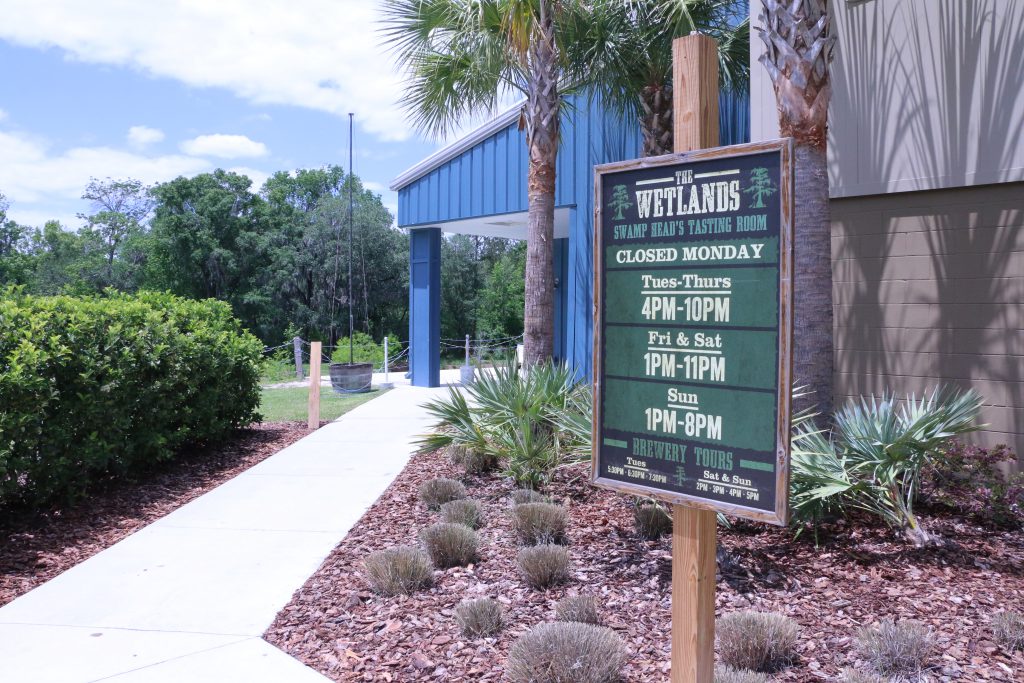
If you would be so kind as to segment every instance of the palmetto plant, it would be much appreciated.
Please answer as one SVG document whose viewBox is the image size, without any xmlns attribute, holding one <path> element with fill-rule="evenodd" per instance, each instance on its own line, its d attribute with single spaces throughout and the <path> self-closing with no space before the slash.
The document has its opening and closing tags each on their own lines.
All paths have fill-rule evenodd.
<svg viewBox="0 0 1024 683">
<path fill-rule="evenodd" d="M 503 461 L 507 472 L 520 484 L 535 488 L 557 467 L 589 457 L 589 447 L 591 414 L 588 388 L 579 383 L 573 370 L 563 364 L 541 363 L 529 367 L 519 374 L 511 365 L 496 368 L 495 373 L 484 373 L 472 384 L 459 391 L 452 389 L 447 397 L 425 404 L 425 409 L 438 420 L 432 431 L 419 439 L 419 447 L 423 452 L 454 445 L 490 454 Z"/>
<path fill-rule="evenodd" d="M 525 130 L 528 153 L 528 221 L 525 316 L 525 353 L 527 364 L 551 358 L 553 347 L 553 278 L 552 262 L 555 182 L 562 97 L 571 84 L 582 82 L 581 74 L 587 73 L 596 28 L 582 0 L 385 0 L 385 36 L 408 74 L 404 98 L 417 126 L 429 134 L 448 134 L 469 116 L 492 113 L 505 96 L 517 94 L 525 97 L 520 123 Z"/>
<path fill-rule="evenodd" d="M 749 19 L 737 20 L 746 10 L 745 3 L 738 0 L 598 0 L 590 6 L 601 16 L 595 24 L 602 27 L 595 34 L 590 82 L 594 83 L 613 107 L 639 121 L 643 137 L 643 156 L 673 153 L 673 66 L 672 41 L 696 31 L 714 37 L 718 45 L 720 84 L 723 90 L 746 91 L 749 78 Z"/>
<path fill-rule="evenodd" d="M 829 0 L 761 0 L 762 8 L 758 32 L 767 49 L 759 58 L 767 70 L 775 89 L 781 136 L 794 138 L 795 284 L 795 377 L 811 390 L 800 406 L 816 404 L 820 415 L 832 414 L 833 333 L 831 235 L 826 149 L 827 115 L 831 92 L 829 69 L 835 41 L 831 28 Z"/>
<path fill-rule="evenodd" d="M 931 539 L 913 511 L 922 469 L 953 438 L 978 429 L 977 419 L 981 408 L 981 398 L 976 392 L 937 389 L 922 397 L 909 396 L 901 403 L 891 394 L 861 399 L 850 403 L 835 416 L 835 426 L 829 433 L 816 428 L 807 421 L 798 427 L 792 439 L 792 500 L 796 522 L 814 522 L 831 513 L 841 513 L 849 508 L 859 509 L 881 517 L 889 525 L 902 531 L 916 544 L 927 544 Z"/>
</svg>

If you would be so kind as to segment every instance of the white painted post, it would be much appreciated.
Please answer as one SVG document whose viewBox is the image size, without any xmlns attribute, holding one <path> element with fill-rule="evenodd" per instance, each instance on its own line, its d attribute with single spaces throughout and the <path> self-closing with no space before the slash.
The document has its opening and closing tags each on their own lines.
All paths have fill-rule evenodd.
<svg viewBox="0 0 1024 683">
<path fill-rule="evenodd" d="M 389 361 L 388 356 L 389 352 L 388 345 L 388 338 L 389 337 L 385 336 L 383 341 L 384 357 L 384 368 L 383 368 L 385 376 L 384 380 L 385 384 L 388 383 Z"/>
<path fill-rule="evenodd" d="M 465 365 L 468 366 L 470 365 L 470 336 L 468 333 L 465 337 Z"/>
<path fill-rule="evenodd" d="M 301 338 L 296 335 L 293 339 L 293 346 L 297 380 L 301 381 L 303 379 L 302 342 Z"/>
</svg>

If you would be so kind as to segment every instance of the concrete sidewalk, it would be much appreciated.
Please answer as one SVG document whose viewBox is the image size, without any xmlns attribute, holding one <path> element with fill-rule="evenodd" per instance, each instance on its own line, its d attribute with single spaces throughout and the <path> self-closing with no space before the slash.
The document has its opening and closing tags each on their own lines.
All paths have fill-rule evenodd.
<svg viewBox="0 0 1024 683">
<path fill-rule="evenodd" d="M 108 680 L 117 683 L 243 683 L 325 683 L 325 678 L 263 641 L 261 635 L 284 605 L 405 465 L 412 451 L 410 441 L 431 423 L 420 404 L 447 391 L 398 386 L 292 445 L 272 457 L 0 609 L 0 681 L 7 683 L 83 683 Z"/>
</svg>

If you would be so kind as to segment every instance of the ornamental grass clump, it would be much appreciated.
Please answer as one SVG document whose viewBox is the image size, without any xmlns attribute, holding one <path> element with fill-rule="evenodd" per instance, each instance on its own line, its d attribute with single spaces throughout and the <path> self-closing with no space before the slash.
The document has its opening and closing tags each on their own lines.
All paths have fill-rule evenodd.
<svg viewBox="0 0 1024 683">
<path fill-rule="evenodd" d="M 886 676 L 913 676 L 919 674 L 926 666 L 928 660 L 934 650 L 934 640 L 931 630 L 921 623 L 911 620 L 898 621 L 886 620 L 876 626 L 864 628 L 860 632 L 857 639 L 857 649 L 874 670 Z"/>
<path fill-rule="evenodd" d="M 465 473 L 471 475 L 482 474 L 496 470 L 499 463 L 497 456 L 493 453 L 482 448 L 473 448 L 466 446 L 454 445 L 449 448 L 450 458 L 452 462 L 462 468 Z"/>
<path fill-rule="evenodd" d="M 517 554 L 517 564 L 526 581 L 534 588 L 545 589 L 568 579 L 569 553 L 563 546 L 552 544 L 543 544 L 524 548 Z"/>
<path fill-rule="evenodd" d="M 462 601 L 455 609 L 455 617 L 464 637 L 484 637 L 492 635 L 500 631 L 503 625 L 503 608 L 498 602 L 490 598 L 483 598 L 479 599 Z"/>
<path fill-rule="evenodd" d="M 422 542 L 435 566 L 442 569 L 459 566 L 465 566 L 476 561 L 478 540 L 476 532 L 463 524 L 443 523 L 438 523 L 424 529 L 420 534 Z"/>
<path fill-rule="evenodd" d="M 515 506 L 512 511 L 513 526 L 521 544 L 526 545 L 533 545 L 564 542 L 565 538 L 565 531 L 568 524 L 568 513 L 563 507 L 550 503 L 525 503 Z"/>
<path fill-rule="evenodd" d="M 1024 613 L 1013 611 L 1006 611 L 994 615 L 992 621 L 992 630 L 995 641 L 1006 650 L 1010 652 L 1020 649 L 1024 649 Z"/>
<path fill-rule="evenodd" d="M 626 645 L 611 629 L 589 624 L 571 622 L 542 623 L 523 635 L 512 647 L 509 653 L 506 668 L 507 679 L 512 683 L 613 683 L 621 679 L 621 670 L 627 655 Z"/>
<path fill-rule="evenodd" d="M 590 595 L 579 594 L 565 597 L 556 604 L 555 617 L 556 621 L 585 623 L 597 625 L 601 625 L 601 619 L 596 598 Z"/>
<path fill-rule="evenodd" d="M 440 508 L 441 517 L 444 522 L 454 524 L 461 524 L 470 528 L 475 529 L 482 525 L 483 521 L 481 507 L 479 502 L 467 498 L 453 501 L 443 504 Z"/>
<path fill-rule="evenodd" d="M 367 577 L 374 591 L 383 595 L 411 594 L 417 589 L 430 586 L 433 581 L 433 566 L 429 557 L 421 549 L 410 546 L 400 546 L 372 552 L 365 560 L 364 565 Z"/>
<path fill-rule="evenodd" d="M 729 613 L 716 621 L 716 631 L 723 663 L 736 668 L 757 671 L 767 671 L 780 667 L 794 658 L 799 628 L 795 621 L 780 614 L 749 611 Z"/>
<path fill-rule="evenodd" d="M 529 503 L 551 503 L 552 501 L 549 497 L 544 495 L 537 491 L 530 489 L 518 489 L 512 492 L 512 505 L 516 506 Z"/>
<path fill-rule="evenodd" d="M 714 673 L 714 683 L 769 683 L 770 680 L 768 676 L 762 673 L 741 669 L 734 668 L 729 666 L 716 666 Z"/>
<path fill-rule="evenodd" d="M 467 492 L 464 485 L 459 481 L 447 478 L 435 478 L 422 483 L 419 489 L 420 499 L 430 510 L 437 510 L 445 503 L 467 497 Z"/>
<path fill-rule="evenodd" d="M 645 501 L 637 504 L 634 508 L 634 526 L 639 537 L 653 541 L 665 534 L 670 533 L 672 529 L 672 518 L 662 505 L 656 502 L 649 502 Z"/>
<path fill-rule="evenodd" d="M 848 668 L 844 669 L 839 679 L 840 683 L 887 683 L 887 681 L 876 674 Z"/>
</svg>

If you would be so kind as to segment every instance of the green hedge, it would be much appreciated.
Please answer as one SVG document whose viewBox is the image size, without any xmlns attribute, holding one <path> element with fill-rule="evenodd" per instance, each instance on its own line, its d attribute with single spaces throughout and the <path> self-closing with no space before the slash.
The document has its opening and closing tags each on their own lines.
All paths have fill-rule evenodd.
<svg viewBox="0 0 1024 683">
<path fill-rule="evenodd" d="M 158 293 L 83 298 L 67 296 L 41 297 L 25 295 L 15 289 L 0 293 L 0 504 L 34 503 L 79 497 L 94 478 L 118 474 L 172 457 L 182 445 L 214 440 L 258 418 L 261 342 L 242 328 L 226 303 L 211 300 L 195 301 Z"/>
</svg>

